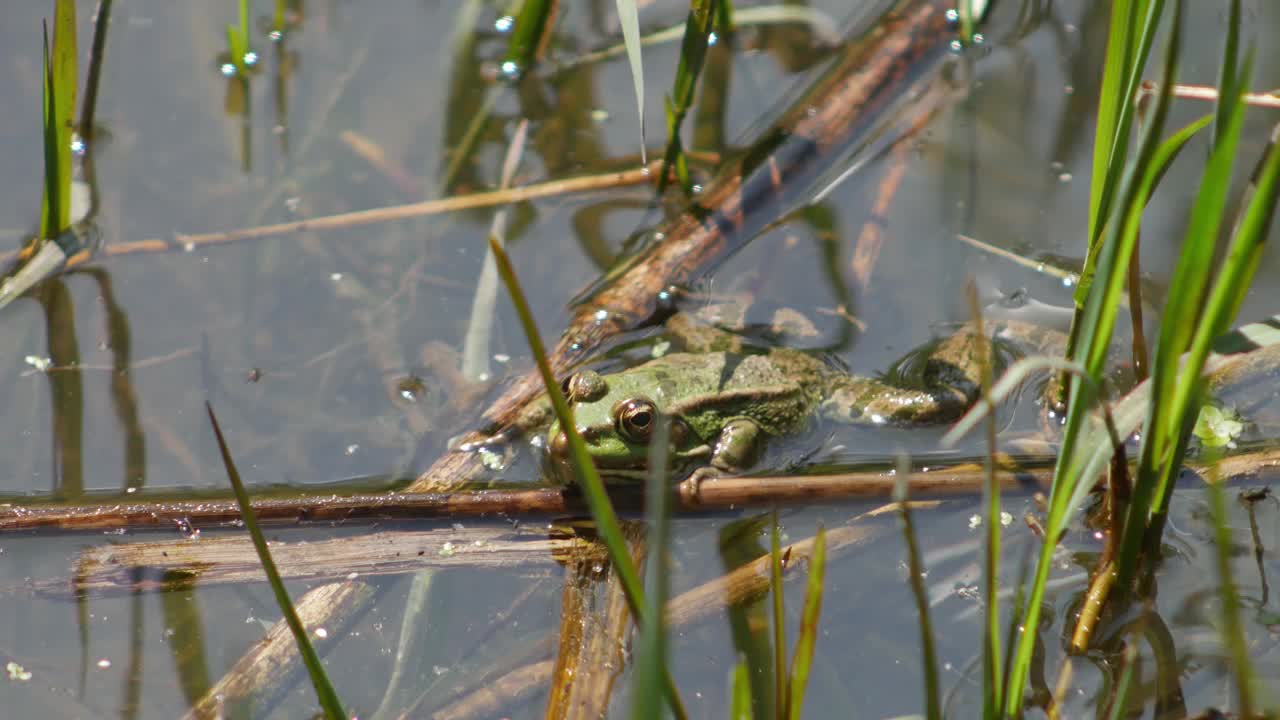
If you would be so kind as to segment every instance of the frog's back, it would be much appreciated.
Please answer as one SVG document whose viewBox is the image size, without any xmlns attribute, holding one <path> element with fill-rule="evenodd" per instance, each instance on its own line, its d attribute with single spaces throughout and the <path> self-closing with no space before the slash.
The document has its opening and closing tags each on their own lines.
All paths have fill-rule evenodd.
<svg viewBox="0 0 1280 720">
<path fill-rule="evenodd" d="M 722 352 L 670 355 L 667 371 L 681 375 L 683 388 L 680 399 L 671 404 L 669 411 L 682 416 L 696 427 L 714 428 L 735 417 L 751 418 L 769 435 L 783 435 L 805 428 L 821 397 L 824 367 L 819 361 L 789 350 L 798 358 L 774 353 L 748 354 Z"/>
</svg>

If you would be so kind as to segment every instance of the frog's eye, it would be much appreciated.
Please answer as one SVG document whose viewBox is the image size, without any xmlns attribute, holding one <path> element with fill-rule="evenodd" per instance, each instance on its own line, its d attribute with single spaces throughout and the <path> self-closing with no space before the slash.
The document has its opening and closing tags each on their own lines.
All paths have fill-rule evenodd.
<svg viewBox="0 0 1280 720">
<path fill-rule="evenodd" d="M 566 398 L 567 402 L 571 403 L 591 402 L 599 399 L 607 393 L 607 385 L 603 378 L 595 371 L 585 370 L 570 376 L 563 381 L 561 388 Z"/>
<path fill-rule="evenodd" d="M 613 408 L 613 415 L 618 432 L 625 438 L 634 442 L 645 442 L 649 439 L 657 419 L 657 411 L 653 402 L 644 398 L 638 398 L 621 401 Z"/>
</svg>

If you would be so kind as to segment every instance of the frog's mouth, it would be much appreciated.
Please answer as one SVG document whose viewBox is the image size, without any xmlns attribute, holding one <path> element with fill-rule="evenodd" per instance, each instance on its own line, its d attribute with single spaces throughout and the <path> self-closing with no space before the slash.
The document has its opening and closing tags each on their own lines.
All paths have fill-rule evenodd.
<svg viewBox="0 0 1280 720">
<path fill-rule="evenodd" d="M 588 451 L 602 480 L 606 482 L 643 482 L 649 473 L 647 447 L 640 446 L 636 452 L 620 457 L 592 451 L 600 449 L 587 439 Z M 567 437 L 560 431 L 548 444 L 547 455 L 551 473 L 556 480 L 565 484 L 576 482 L 577 476 L 571 458 Z M 669 458 L 669 464 L 673 475 L 683 475 L 684 471 L 700 461 L 704 462 L 712 455 L 712 448 L 704 443 L 690 448 L 672 448 Z"/>
</svg>

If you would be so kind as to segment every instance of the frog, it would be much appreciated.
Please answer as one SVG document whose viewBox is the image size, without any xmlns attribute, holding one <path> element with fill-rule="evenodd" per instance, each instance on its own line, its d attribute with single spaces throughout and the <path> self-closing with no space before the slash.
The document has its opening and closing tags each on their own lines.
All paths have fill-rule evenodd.
<svg viewBox="0 0 1280 720">
<path fill-rule="evenodd" d="M 880 377 L 851 374 L 806 351 L 787 347 L 754 347 L 735 334 L 706 325 L 686 313 L 678 313 L 667 321 L 668 333 L 680 349 L 618 372 L 602 373 L 589 368 L 576 371 L 561 384 L 589 453 L 605 482 L 641 482 L 647 473 L 649 446 L 660 413 L 669 418 L 669 461 L 674 477 L 702 478 L 742 474 L 752 469 L 769 441 L 799 433 L 816 423 L 828 420 L 853 425 L 891 426 L 934 425 L 955 421 L 979 396 L 980 353 L 986 344 L 973 325 L 966 325 L 910 354 Z M 563 482 L 573 478 L 567 437 L 557 421 L 552 421 L 545 437 L 552 473 Z M 997 342 L 999 362 L 1006 363 L 1018 352 L 1007 342 Z"/>
</svg>

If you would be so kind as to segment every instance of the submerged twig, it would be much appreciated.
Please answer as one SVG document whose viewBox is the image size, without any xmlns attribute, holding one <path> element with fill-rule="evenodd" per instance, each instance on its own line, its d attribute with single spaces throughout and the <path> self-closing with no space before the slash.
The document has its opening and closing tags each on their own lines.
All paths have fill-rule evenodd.
<svg viewBox="0 0 1280 720">
<path fill-rule="evenodd" d="M 291 580 L 349 579 L 455 567 L 502 569 L 520 568 L 532 573 L 542 572 L 570 557 L 597 563 L 604 561 L 604 552 L 592 552 L 596 547 L 572 537 L 549 536 L 544 532 L 520 533 L 507 526 L 482 525 L 468 528 L 447 527 L 424 531 L 394 531 L 308 542 L 272 542 L 272 552 L 283 578 Z M 176 583 L 206 585 L 262 582 L 265 577 L 248 539 L 240 535 L 208 538 L 95 546 L 82 551 L 72 580 L 34 583 L 28 587 L 39 593 L 70 597 L 115 593 L 172 589 Z M 133 574 L 136 569 L 146 571 L 140 577 Z"/>
</svg>

